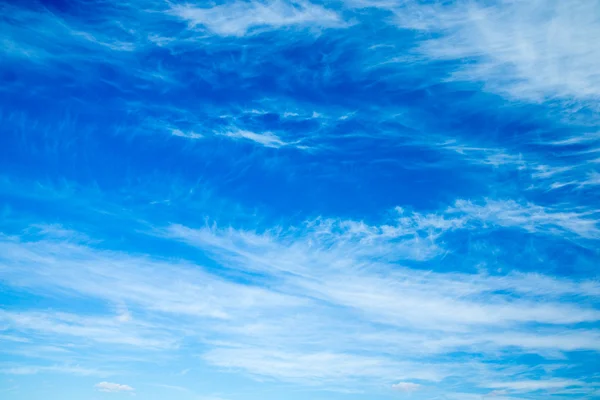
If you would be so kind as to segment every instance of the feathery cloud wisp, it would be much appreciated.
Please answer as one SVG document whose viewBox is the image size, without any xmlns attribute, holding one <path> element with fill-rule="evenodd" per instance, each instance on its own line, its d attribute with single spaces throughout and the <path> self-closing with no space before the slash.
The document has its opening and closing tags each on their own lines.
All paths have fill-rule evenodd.
<svg viewBox="0 0 600 400">
<path fill-rule="evenodd" d="M 95 386 L 96 389 L 102 392 L 108 392 L 112 393 L 121 392 L 133 392 L 134 390 L 131 386 L 123 384 L 113 383 L 104 381 L 104 382 L 97 383 Z"/>
</svg>

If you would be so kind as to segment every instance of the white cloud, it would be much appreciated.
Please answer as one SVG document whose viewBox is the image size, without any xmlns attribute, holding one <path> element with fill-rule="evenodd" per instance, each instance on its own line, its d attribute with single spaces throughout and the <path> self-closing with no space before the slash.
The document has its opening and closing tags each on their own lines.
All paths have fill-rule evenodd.
<svg viewBox="0 0 600 400">
<path fill-rule="evenodd" d="M 39 344 L 74 345 L 68 356 L 93 358 L 97 353 L 130 357 L 136 362 L 157 358 L 161 353 L 196 350 L 209 365 L 281 380 L 347 388 L 368 382 L 409 392 L 422 386 L 409 380 L 439 381 L 445 377 L 458 376 L 470 383 L 484 376 L 496 379 L 488 387 L 521 391 L 572 387 L 558 380 L 527 381 L 528 370 L 495 375 L 500 366 L 459 363 L 451 366 L 429 361 L 456 351 L 477 353 L 480 358 L 496 357 L 506 351 L 546 355 L 579 350 L 600 351 L 600 336 L 594 325 L 600 318 L 594 298 L 600 294 L 598 282 L 557 278 L 538 274 L 515 273 L 498 276 L 481 273 L 449 273 L 443 258 L 452 253 L 447 240 L 478 235 L 505 228 L 579 242 L 599 239 L 598 216 L 588 210 L 504 200 L 460 200 L 437 212 L 413 212 L 399 209 L 384 223 L 321 218 L 287 229 L 278 227 L 260 232 L 233 228 L 170 226 L 152 240 L 178 240 L 201 250 L 180 253 L 196 261 L 161 258 L 102 249 L 84 236 L 56 225 L 38 225 L 21 238 L 0 236 L 0 268 L 3 284 L 38 295 L 71 300 L 61 303 L 68 311 L 36 310 L 0 311 L 0 328 L 11 333 L 0 338 L 11 340 L 11 350 L 28 357 L 40 357 Z M 590 67 L 597 64 L 598 51 L 589 47 L 588 35 L 599 32 L 590 22 L 594 11 L 589 4 L 561 5 L 553 1 L 545 12 L 555 17 L 539 16 L 542 2 L 500 1 L 489 7 L 472 2 L 441 8 L 408 2 L 357 0 L 363 6 L 396 7 L 399 25 L 428 32 L 418 51 L 429 60 L 476 60 L 462 65 L 452 79 L 487 82 L 488 89 L 519 99 L 588 99 L 600 93 L 598 78 Z M 243 36 L 276 29 L 337 27 L 345 25 L 338 13 L 308 2 L 266 1 L 225 1 L 209 8 L 189 5 L 174 5 L 170 14 L 188 23 L 193 29 L 223 36 Z M 127 75 L 136 63 L 122 63 L 152 29 L 147 27 L 130 37 L 116 28 L 125 20 L 105 21 L 86 34 L 77 27 L 60 25 L 48 15 L 38 16 L 27 27 L 42 26 L 36 31 L 10 30 L 5 52 L 40 60 L 66 54 L 70 63 L 79 55 L 66 50 L 80 45 L 107 60 L 116 60 L 115 70 Z M 569 176 L 570 165 L 534 162 L 524 155 L 480 147 L 446 146 L 451 150 L 473 156 L 483 164 L 497 167 L 508 166 L 529 171 L 535 180 Z M 268 148 L 301 147 L 287 133 L 235 130 L 221 134 L 232 140 L 244 140 Z M 55 372 L 94 374 L 94 370 L 70 366 L 9 366 L 2 371 L 10 375 Z M 179 38 L 153 35 L 154 40 L 171 50 L 183 44 Z M 134 391 L 129 386 L 101 381 L 99 390 Z M 592 171 L 575 186 L 586 187 L 599 184 L 598 174 Z M 47 42 L 57 46 L 51 52 L 37 41 L 39 31 L 53 32 Z M 175 129 L 166 131 L 185 139 L 201 139 L 201 133 Z M 304 119 L 310 115 L 285 106 L 280 116 Z M 86 301 L 99 306 L 93 315 L 83 315 L 77 305 Z M 147 78 L 169 76 L 169 71 L 142 71 Z M 191 115 L 178 109 L 182 121 Z M 582 138 L 561 145 L 581 144 Z M 467 257 L 464 268 L 475 267 Z M 315 112 L 311 118 L 328 119 Z"/>
<path fill-rule="evenodd" d="M 403 392 L 412 392 L 421 389 L 421 385 L 415 383 L 409 382 L 399 382 L 397 383 L 392 385 L 392 389 Z"/>
<path fill-rule="evenodd" d="M 591 171 L 583 181 L 579 183 L 578 184 L 579 187 L 592 186 L 600 185 L 600 173 L 596 171 Z M 600 158 L 599 160 L 596 162 L 600 161 Z"/>
<path fill-rule="evenodd" d="M 47 241 L 21 243 L 10 241 L 0 241 L 0 260 L 5 261 L 1 254 L 11 254 L 20 267 L 13 271 L 16 284 L 36 285 L 40 284 L 48 289 L 48 284 L 71 291 L 104 299 L 114 304 L 138 305 L 154 311 L 220 319 L 229 319 L 239 312 L 248 312 L 257 304 L 261 302 L 291 306 L 301 304 L 300 300 L 260 288 L 233 283 L 208 273 L 197 266 L 189 263 L 161 261 L 110 252 L 98 252 L 85 246 Z M 63 322 L 100 325 L 107 329 L 120 331 L 137 327 L 144 328 L 141 322 L 124 324 L 112 318 L 72 320 L 68 318 Z M 34 259 L 39 267 L 36 274 L 26 277 L 27 264 Z M 59 321 L 63 320 L 64 314 L 57 314 Z M 101 332 L 95 329 L 91 332 Z"/>
<path fill-rule="evenodd" d="M 175 346 L 173 337 L 167 331 L 142 323 L 135 323 L 123 324 L 113 318 L 81 316 L 76 314 L 53 312 L 37 312 L 33 311 L 21 312 L 0 311 L 0 322 L 18 330 L 29 333 L 29 337 L 44 336 L 49 334 L 61 336 L 71 337 L 71 340 L 77 338 L 87 341 L 117 345 L 126 345 L 148 349 L 163 349 Z"/>
<path fill-rule="evenodd" d="M 425 5 L 410 1 L 392 7 L 396 14 L 396 23 L 401 27 L 439 33 L 439 37 L 423 41 L 419 50 L 425 55 L 433 59 L 448 60 L 473 60 L 467 63 L 463 63 L 452 79 L 486 82 L 488 89 L 519 99 L 541 101 L 551 98 L 581 101 L 592 101 L 600 96 L 600 77 L 596 67 L 600 62 L 600 50 L 591 38 L 600 36 L 600 25 L 596 23 L 600 15 L 600 3 L 596 0 L 573 2 L 565 2 L 557 0 L 502 0 L 490 3 L 459 1 L 453 4 L 429 4 Z"/>
<path fill-rule="evenodd" d="M 109 392 L 113 393 L 120 392 L 133 392 L 134 390 L 131 386 L 123 384 L 114 383 L 106 382 L 101 382 L 97 384 L 96 383 L 95 388 L 98 390 L 104 392 Z"/>
<path fill-rule="evenodd" d="M 34 62 L 44 62 L 58 59 L 57 51 L 72 50 L 67 54 L 61 54 L 60 57 L 80 61 L 85 57 L 89 60 L 100 59 L 106 50 L 116 58 L 110 61 L 118 64 L 117 57 L 124 56 L 138 49 L 144 43 L 133 29 L 126 27 L 128 18 L 134 10 L 124 3 L 125 7 L 111 9 L 109 3 L 105 9 L 107 13 L 98 17 L 94 24 L 86 24 L 78 23 L 76 19 L 62 18 L 56 14 L 44 9 L 35 10 L 9 6 L 2 10 L 12 18 L 0 23 L 7 36 L 3 39 L 4 48 L 0 49 L 5 54 L 27 59 Z M 44 32 L 49 41 L 40 41 L 36 35 L 40 32 Z M 26 27 L 33 27 L 38 31 L 32 31 Z M 143 18 L 143 15 L 137 14 L 136 18 Z M 81 50 L 93 50 L 93 53 Z"/>
<path fill-rule="evenodd" d="M 326 352 L 295 352 L 264 348 L 257 348 L 236 344 L 230 347 L 221 347 L 208 351 L 203 358 L 212 364 L 220 367 L 241 369 L 256 375 L 272 377 L 287 381 L 317 384 L 338 384 L 353 379 L 369 379 L 384 382 L 399 376 L 409 379 L 420 379 L 438 381 L 449 372 L 442 373 L 435 371 L 425 363 L 396 362 L 385 358 Z"/>
<path fill-rule="evenodd" d="M 507 396 L 505 391 L 493 391 L 487 394 L 475 393 L 446 393 L 444 398 L 455 400 L 517 400 L 527 400 L 521 397 Z"/>
<path fill-rule="evenodd" d="M 593 213 L 570 210 L 566 211 L 562 208 L 545 207 L 529 203 L 521 204 L 511 200 L 506 201 L 488 200 L 483 204 L 475 204 L 470 201 L 460 200 L 448 211 L 466 214 L 471 221 L 479 221 L 505 227 L 515 227 L 534 232 L 542 232 L 550 234 L 556 229 L 564 233 L 570 233 L 583 238 L 600 238 L 600 227 Z"/>
<path fill-rule="evenodd" d="M 174 5 L 170 11 L 170 13 L 186 21 L 192 26 L 199 25 L 218 35 L 225 36 L 242 36 L 262 30 L 269 30 L 283 27 L 304 26 L 315 28 L 335 27 L 340 26 L 344 23 L 335 12 L 306 1 L 266 0 L 254 0 L 250 1 L 235 1 L 208 8 L 189 5 Z"/>
<path fill-rule="evenodd" d="M 203 135 L 195 132 L 184 132 L 178 129 L 173 129 L 171 132 L 173 136 L 176 136 L 191 139 L 200 139 L 204 137 Z"/>
<path fill-rule="evenodd" d="M 452 234 L 473 230 L 482 232 L 504 226 L 545 235 L 581 235 L 592 231 L 570 225 L 588 217 L 577 214 L 567 215 L 537 205 L 490 201 L 479 202 L 460 201 L 440 212 L 420 213 L 397 209 L 386 223 L 375 225 L 360 221 L 319 219 L 288 229 L 278 227 L 262 232 L 208 226 L 197 229 L 176 225 L 155 232 L 161 239 L 182 241 L 197 248 L 219 265 L 220 277 L 195 263 L 95 249 L 89 241 L 78 243 L 51 234 L 24 238 L 2 237 L 0 241 L 0 265 L 4 265 L 3 275 L 7 284 L 41 294 L 61 294 L 105 301 L 117 314 L 88 316 L 47 311 L 1 312 L 0 324 L 26 336 L 34 345 L 50 337 L 59 345 L 66 342 L 89 346 L 101 346 L 143 358 L 137 350 L 177 351 L 177 343 L 202 343 L 204 361 L 219 368 L 239 370 L 257 376 L 340 389 L 375 383 L 390 387 L 394 382 L 435 381 L 452 376 L 469 381 L 483 372 L 500 383 L 507 373 L 497 373 L 494 366 L 450 365 L 426 361 L 456 351 L 495 356 L 505 350 L 551 356 L 575 350 L 599 351 L 597 330 L 572 327 L 574 323 L 599 321 L 600 313 L 589 300 L 600 293 L 598 282 L 561 279 L 538 274 L 514 273 L 501 276 L 473 273 L 432 272 L 428 266 L 437 264 L 445 256 L 445 242 Z M 402 266 L 404 259 L 425 266 L 422 270 Z"/>
<path fill-rule="evenodd" d="M 176 391 L 181 392 L 187 392 L 187 393 L 191 392 L 190 390 L 184 387 L 179 386 L 175 385 L 161 384 L 153 384 L 152 386 L 158 387 L 162 388 Z"/>
<path fill-rule="evenodd" d="M 555 280 L 551 283 L 544 277 L 533 275 L 519 275 L 501 278 L 483 277 L 465 274 L 423 273 L 395 266 L 394 272 L 384 273 L 384 266 L 367 259 L 377 256 L 381 257 L 403 248 L 398 244 L 404 240 L 413 241 L 413 236 L 432 231 L 434 236 L 457 229 L 479 229 L 482 220 L 493 225 L 495 217 L 504 226 L 538 229 L 538 224 L 555 223 L 554 214 L 518 209 L 517 214 L 486 211 L 487 207 L 471 209 L 458 201 L 459 207 L 450 209 L 449 214 L 456 214 L 455 218 L 445 218 L 432 215 L 400 216 L 397 225 L 376 227 L 355 223 L 334 223 L 327 221 L 311 226 L 303 239 L 288 244 L 286 236 L 276 238 L 267 233 L 263 235 L 231 230 L 190 229 L 175 226 L 170 229 L 168 235 L 215 253 L 222 263 L 280 277 L 289 285 L 288 291 L 306 294 L 317 299 L 352 308 L 379 322 L 449 331 L 470 325 L 491 326 L 530 322 L 564 324 L 598 320 L 600 314 L 592 308 L 585 309 L 547 298 L 544 302 L 528 300 L 526 295 L 562 296 L 567 292 L 594 295 L 599 289 L 593 282 L 585 291 L 564 285 Z M 515 300 L 492 293 L 506 289 L 526 296 Z M 524 221 L 527 213 L 535 215 L 531 228 Z M 490 203 L 492 209 L 498 204 Z"/>
<path fill-rule="evenodd" d="M 122 323 L 126 323 L 132 320 L 132 318 L 131 314 L 125 305 L 120 305 L 117 310 L 118 314 L 116 318 L 117 320 L 118 321 Z"/>
<path fill-rule="evenodd" d="M 533 380 L 519 381 L 493 382 L 487 383 L 483 386 L 493 389 L 506 389 L 527 392 L 540 390 L 559 389 L 570 387 L 576 387 L 585 386 L 582 382 L 574 380 L 556 379 L 551 380 Z"/>
<path fill-rule="evenodd" d="M 105 372 L 94 369 L 86 368 L 78 366 L 65 365 L 39 366 L 30 366 L 23 366 L 6 368 L 0 369 L 0 373 L 15 375 L 32 375 L 40 373 L 59 373 L 72 375 L 87 376 L 107 375 Z"/>
<path fill-rule="evenodd" d="M 569 139 L 551 143 L 544 142 L 537 139 L 531 141 L 539 141 L 539 145 L 564 146 L 559 150 L 552 152 L 523 154 L 519 153 L 513 154 L 508 149 L 471 146 L 459 144 L 454 140 L 441 143 L 436 147 L 460 154 L 461 158 L 473 164 L 486 165 L 498 169 L 505 169 L 528 173 L 533 181 L 530 188 L 552 190 L 568 186 L 580 189 L 591 186 L 600 185 L 598 174 L 594 169 L 594 155 L 597 151 L 596 143 L 585 143 L 586 151 L 573 153 L 568 148 L 570 142 L 586 142 L 578 136 L 573 136 Z"/>
<path fill-rule="evenodd" d="M 26 338 L 10 335 L 0 334 L 0 342 L 8 341 L 11 342 L 22 342 L 20 343 L 26 342 L 30 341 Z"/>
<path fill-rule="evenodd" d="M 289 144 L 282 140 L 276 135 L 270 132 L 260 133 L 255 133 L 250 131 L 242 130 L 231 131 L 223 135 L 232 138 L 249 140 L 259 144 L 263 146 L 273 148 L 278 148 Z"/>
</svg>

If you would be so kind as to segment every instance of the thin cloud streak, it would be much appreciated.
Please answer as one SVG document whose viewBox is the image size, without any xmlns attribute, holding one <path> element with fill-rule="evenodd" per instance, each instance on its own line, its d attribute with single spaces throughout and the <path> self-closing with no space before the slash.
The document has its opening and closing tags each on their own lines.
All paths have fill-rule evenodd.
<svg viewBox="0 0 600 400">
<path fill-rule="evenodd" d="M 223 36 L 242 36 L 266 30 L 272 30 L 284 27 L 302 26 L 315 27 L 342 27 L 343 22 L 336 12 L 306 1 L 291 2 L 280 0 L 253 0 L 248 2 L 236 1 L 211 7 L 198 7 L 190 5 L 174 5 L 169 13 L 176 16 L 189 23 L 191 27 L 202 26 L 210 32 Z"/>
</svg>

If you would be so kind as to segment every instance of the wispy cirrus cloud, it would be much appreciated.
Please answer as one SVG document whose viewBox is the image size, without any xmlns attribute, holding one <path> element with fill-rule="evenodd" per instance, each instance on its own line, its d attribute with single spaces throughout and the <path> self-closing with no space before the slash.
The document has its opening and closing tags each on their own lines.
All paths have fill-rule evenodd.
<svg viewBox="0 0 600 400">
<path fill-rule="evenodd" d="M 185 132 L 178 129 L 173 129 L 172 131 L 172 135 L 189 139 L 200 139 L 204 137 L 202 134 L 194 132 Z"/>
<path fill-rule="evenodd" d="M 171 8 L 170 13 L 186 21 L 192 26 L 203 26 L 210 32 L 224 36 L 242 36 L 263 31 L 296 26 L 315 28 L 340 27 L 344 24 L 343 20 L 335 11 L 307 1 L 260 0 L 247 1 L 235 1 L 210 7 L 203 7 L 187 4 L 177 4 Z"/>
<path fill-rule="evenodd" d="M 392 389 L 402 392 L 412 392 L 421 389 L 421 385 L 415 383 L 409 382 L 399 382 L 392 385 Z"/>
<path fill-rule="evenodd" d="M 288 145 L 289 144 L 282 140 L 276 135 L 270 132 L 260 133 L 256 133 L 248 131 L 240 130 L 226 133 L 225 132 L 224 136 L 235 139 L 243 139 L 251 141 L 266 147 L 277 148 Z"/>
<path fill-rule="evenodd" d="M 530 184 L 527 190 L 538 189 L 549 191 L 564 188 L 579 190 L 598 185 L 595 158 L 597 152 L 596 143 L 587 141 L 583 146 L 587 149 L 579 153 L 574 153 L 569 144 L 571 140 L 578 141 L 580 136 L 575 135 L 570 139 L 561 140 L 561 144 L 554 143 L 547 140 L 531 139 L 540 147 L 540 151 L 549 148 L 559 151 L 541 155 L 530 151 L 519 152 L 516 148 L 512 150 L 500 148 L 469 146 L 457 143 L 453 140 L 446 143 L 439 144 L 440 149 L 452 151 L 456 153 L 466 161 L 476 165 L 488 166 L 498 171 L 514 171 L 530 178 Z"/>
<path fill-rule="evenodd" d="M 33 366 L 5 368 L 0 369 L 0 373 L 12 375 L 32 375 L 40 373 L 57 373 L 82 376 L 100 376 L 107 375 L 107 372 L 99 370 L 70 365 L 53 365 L 51 366 Z"/>
<path fill-rule="evenodd" d="M 413 222 L 400 219 L 407 229 L 403 232 L 403 226 L 369 227 L 343 229 L 344 225 L 336 226 L 331 230 L 319 226 L 311 228 L 307 237 L 298 242 L 286 243 L 286 237 L 281 241 L 268 234 L 258 235 L 248 232 L 199 230 L 195 231 L 173 226 L 168 235 L 215 252 L 227 263 L 240 264 L 253 271 L 274 274 L 294 285 L 300 285 L 295 291 L 308 293 L 317 298 L 356 309 L 366 313 L 375 321 L 401 325 L 408 323 L 415 326 L 455 330 L 458 326 L 479 325 L 501 325 L 526 322 L 558 323 L 575 323 L 598 318 L 596 311 L 589 310 L 577 317 L 578 312 L 558 305 L 528 303 L 524 298 L 522 305 L 491 294 L 504 285 L 512 286 L 511 291 L 520 290 L 508 279 L 484 279 L 480 287 L 473 281 L 476 277 L 413 273 L 397 268 L 395 273 L 380 276 L 383 265 L 372 263 L 373 272 L 367 274 L 365 262 L 368 257 L 386 257 L 386 251 L 397 256 L 398 244 L 405 240 L 414 245 L 415 228 L 412 223 L 421 223 L 416 232 L 429 232 L 435 226 L 441 232 L 457 229 L 457 220 L 433 219 L 416 218 Z M 485 305 L 467 300 L 472 296 L 482 295 L 487 291 L 491 295 Z M 458 223 L 459 228 L 470 229 L 466 219 Z M 425 238 L 426 246 L 434 246 L 435 242 Z M 520 222 L 509 219 L 511 226 L 520 226 Z M 474 285 L 458 284 L 465 280 Z M 530 295 L 532 287 L 528 285 L 526 290 Z M 590 295 L 596 292 L 592 285 Z M 426 288 L 436 288 L 434 293 Z"/>
<path fill-rule="evenodd" d="M 446 236 L 467 229 L 492 229 L 497 222 L 480 209 L 458 206 L 441 215 L 424 215 L 399 212 L 396 226 L 370 226 L 363 223 L 324 221 L 285 231 L 275 229 L 267 233 L 209 227 L 202 230 L 173 226 L 161 234 L 167 240 L 180 240 L 205 251 L 223 268 L 224 277 L 214 275 L 182 261 L 167 262 L 91 248 L 89 238 L 77 245 L 78 235 L 57 236 L 40 229 L 27 239 L 3 238 L 4 264 L 12 266 L 4 279 L 17 287 L 42 293 L 68 293 L 113 304 L 127 303 L 129 318 L 122 319 L 119 312 L 94 318 L 46 312 L 4 313 L 3 318 L 13 334 L 25 334 L 36 341 L 47 336 L 115 346 L 166 351 L 169 343 L 189 343 L 190 335 L 203 338 L 202 361 L 215 367 L 296 383 L 337 388 L 342 381 L 345 388 L 367 385 L 391 385 L 399 379 L 440 384 L 453 376 L 469 380 L 474 368 L 485 368 L 488 374 L 496 374 L 489 366 L 456 365 L 438 361 L 441 354 L 458 351 L 485 356 L 510 348 L 525 354 L 549 355 L 598 349 L 598 331 L 573 325 L 598 321 L 600 315 L 590 302 L 600 290 L 594 282 L 576 282 L 533 274 L 489 275 L 418 271 L 397 266 L 390 270 L 385 254 L 393 255 L 404 240 L 413 243 L 414 236 L 429 237 L 430 245 L 442 246 Z M 513 226 L 554 236 L 554 231 L 541 229 L 549 222 L 533 218 L 529 227 L 518 221 Z M 443 252 L 425 259 L 412 255 L 411 261 L 437 263 Z M 253 277 L 243 285 L 233 282 L 237 276 Z M 528 327 L 542 323 L 545 329 Z M 37 268 L 29 268 L 34 259 Z M 394 357 L 403 355 L 402 363 Z"/>
<path fill-rule="evenodd" d="M 506 227 L 516 227 L 535 232 L 550 232 L 555 229 L 584 238 L 598 238 L 600 231 L 598 216 L 596 210 L 587 210 L 579 211 L 575 210 L 555 209 L 532 204 L 520 204 L 514 201 L 493 201 L 488 201 L 483 205 L 478 205 L 468 201 L 458 201 L 451 210 L 465 214 L 472 222 L 490 223 Z"/>
<path fill-rule="evenodd" d="M 500 1 L 486 4 L 458 1 L 446 7 L 440 3 L 423 4 L 409 1 L 391 9 L 395 10 L 397 24 L 402 27 L 441 34 L 436 38 L 425 40 L 419 44 L 418 50 L 428 57 L 441 60 L 469 60 L 473 62 L 458 67 L 451 79 L 479 81 L 484 83 L 488 89 L 520 99 L 542 101 L 549 98 L 579 101 L 593 101 L 600 93 L 600 80 L 593 67 L 600 59 L 598 49 L 587 39 L 598 35 L 598 3 L 594 1 L 568 5 L 558 1 Z M 390 2 L 379 6 L 390 7 Z"/>
<path fill-rule="evenodd" d="M 555 380 L 537 381 L 523 381 L 501 382 L 492 382 L 484 384 L 486 387 L 494 389 L 507 389 L 522 392 L 528 392 L 540 390 L 555 389 L 559 389 L 582 386 L 582 382 L 574 380 L 554 379 Z"/>
<path fill-rule="evenodd" d="M 142 0 L 119 2 L 112 1 L 2 5 L 0 65 L 1 142 L 0 217 L 0 282 L 4 307 L 0 314 L 3 373 L 25 381 L 32 374 L 118 375 L 144 394 L 136 376 L 169 376 L 182 399 L 196 395 L 197 376 L 210 377 L 210 384 L 230 390 L 240 375 L 252 377 L 242 395 L 268 400 L 295 390 L 358 392 L 384 397 L 396 390 L 417 399 L 439 397 L 466 399 L 597 395 L 593 366 L 600 350 L 597 267 L 600 227 L 597 207 L 598 165 L 596 50 L 589 38 L 598 33 L 596 2 L 563 5 L 557 1 L 434 2 L 370 0 L 335 2 L 268 0 L 197 2 Z M 134 393 L 129 385 L 101 382 L 104 390 Z"/>
<path fill-rule="evenodd" d="M 82 317 L 76 314 L 45 312 L 37 312 L 19 313 L 4 311 L 0 314 L 0 320 L 11 330 L 26 332 L 31 336 L 38 334 L 43 336 L 48 334 L 73 338 L 88 341 L 118 345 L 138 346 L 146 349 L 171 347 L 175 344 L 171 338 L 158 330 L 144 324 L 132 322 L 130 326 L 123 326 L 123 321 L 118 317 L 114 318 L 104 318 Z"/>
<path fill-rule="evenodd" d="M 102 392 L 108 392 L 112 393 L 121 392 L 133 392 L 134 390 L 131 386 L 123 384 L 113 383 L 104 381 L 97 384 L 94 387 L 98 390 Z"/>
<path fill-rule="evenodd" d="M 438 229 L 446 233 L 468 226 L 442 218 L 403 215 L 400 219 L 408 231 L 393 230 L 348 224 L 306 225 L 308 230 L 261 234 L 230 229 L 195 230 L 174 226 L 164 234 L 169 238 L 181 240 L 206 251 L 232 274 L 257 274 L 251 286 L 238 284 L 177 262 L 169 263 L 104 251 L 50 237 L 32 241 L 4 238 L 2 246 L 11 257 L 2 261 L 12 267 L 4 279 L 26 290 L 69 293 L 113 303 L 127 303 L 131 317 L 123 320 L 119 315 L 82 318 L 74 314 L 39 312 L 18 313 L 4 312 L 2 316 L 10 331 L 40 338 L 48 335 L 94 342 L 164 351 L 177 342 L 189 342 L 189 334 L 200 335 L 208 348 L 201 357 L 208 364 L 292 382 L 335 386 L 343 379 L 351 385 L 389 381 L 400 378 L 438 382 L 455 375 L 468 379 L 472 366 L 460 368 L 424 358 L 466 348 L 470 353 L 487 354 L 511 347 L 526 353 L 544 354 L 597 349 L 598 335 L 593 329 L 569 329 L 569 325 L 598 321 L 600 314 L 583 299 L 597 296 L 599 289 L 593 282 L 577 283 L 536 275 L 493 276 L 423 272 L 399 267 L 387 272 L 386 260 L 368 261 L 367 257 L 388 252 L 420 230 Z M 532 331 L 526 325 L 534 323 L 548 324 L 546 329 Z M 389 354 L 405 354 L 401 364 Z M 269 282 L 270 290 L 253 287 Z M 504 293 L 520 293 L 518 300 Z M 35 271 L 29 268 L 32 259 L 37 263 Z M 579 296 L 579 303 L 572 302 L 572 296 Z M 385 241 L 377 235 L 390 235 Z M 217 289 L 220 296 L 210 296 Z"/>
<path fill-rule="evenodd" d="M 377 380 L 388 379 L 402 371 L 405 377 L 410 378 L 433 380 L 439 379 L 438 374 L 421 365 L 406 363 L 396 363 L 384 358 L 362 356 L 346 354 L 337 354 L 328 352 L 314 353 L 279 351 L 275 349 L 240 347 L 234 345 L 228 348 L 224 346 L 213 350 L 204 355 L 205 360 L 218 367 L 239 369 L 254 375 L 276 378 L 291 382 L 303 382 L 313 384 L 326 382 L 334 387 L 341 381 L 347 381 L 353 379 L 373 379 Z"/>
</svg>

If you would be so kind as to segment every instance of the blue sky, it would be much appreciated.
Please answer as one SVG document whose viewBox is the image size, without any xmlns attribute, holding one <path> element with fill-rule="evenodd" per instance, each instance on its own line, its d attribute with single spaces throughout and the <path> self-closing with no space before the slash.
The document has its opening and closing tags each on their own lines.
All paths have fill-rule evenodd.
<svg viewBox="0 0 600 400">
<path fill-rule="evenodd" d="M 0 395 L 5 400 L 80 399 L 277 400 L 438 399 L 442 400 L 595 399 L 600 398 L 600 132 L 600 46 L 600 2 L 596 0 L 459 0 L 455 1 L 395 0 L 298 1 L 280 0 L 167 1 L 163 0 L 32 1 L 2 1 L 0 8 Z"/>
</svg>

